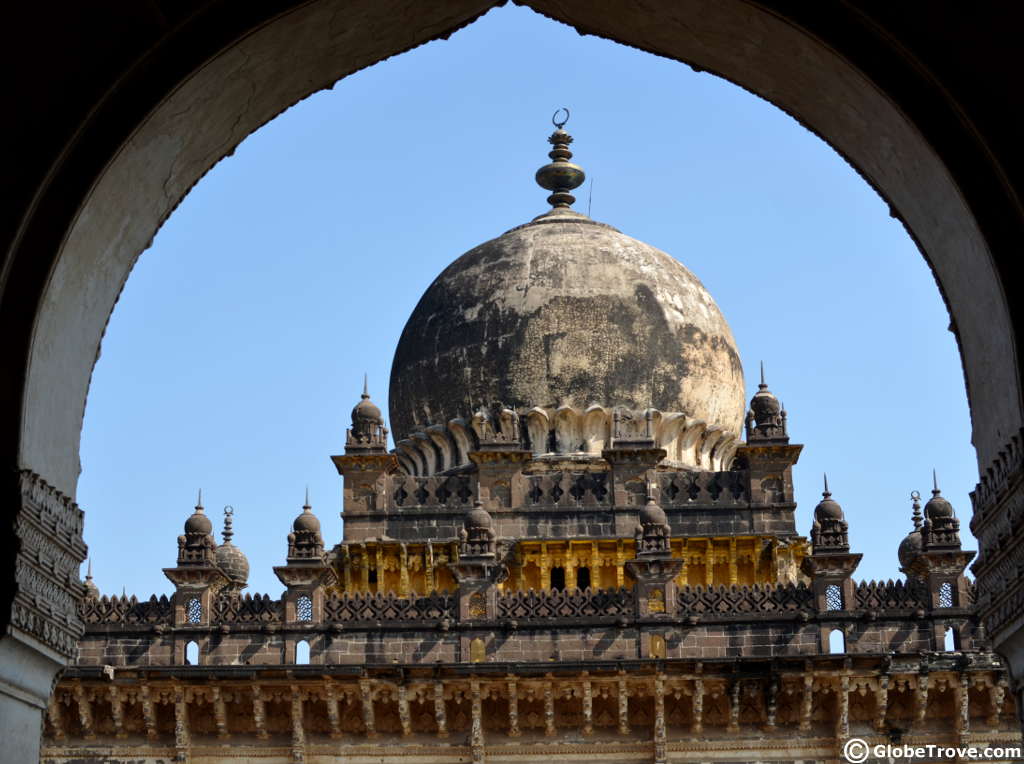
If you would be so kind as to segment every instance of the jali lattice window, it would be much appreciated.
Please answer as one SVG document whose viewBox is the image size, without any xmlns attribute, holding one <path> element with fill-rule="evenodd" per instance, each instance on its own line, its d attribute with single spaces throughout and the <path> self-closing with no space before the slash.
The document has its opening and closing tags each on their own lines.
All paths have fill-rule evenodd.
<svg viewBox="0 0 1024 764">
<path fill-rule="evenodd" d="M 310 597 L 303 595 L 298 598 L 296 602 L 296 616 L 298 621 L 303 622 L 308 622 L 313 620 L 313 612 L 312 601 Z"/>
<path fill-rule="evenodd" d="M 825 597 L 826 601 L 826 610 L 831 611 L 843 610 L 843 598 L 840 586 L 835 584 L 831 584 L 826 587 Z"/>
<path fill-rule="evenodd" d="M 203 610 L 200 599 L 194 597 L 187 602 L 187 619 L 189 624 L 197 624 L 201 623 Z"/>
<path fill-rule="evenodd" d="M 942 608 L 948 608 L 954 606 L 953 588 L 951 582 L 943 582 L 939 587 L 938 606 Z"/>
</svg>

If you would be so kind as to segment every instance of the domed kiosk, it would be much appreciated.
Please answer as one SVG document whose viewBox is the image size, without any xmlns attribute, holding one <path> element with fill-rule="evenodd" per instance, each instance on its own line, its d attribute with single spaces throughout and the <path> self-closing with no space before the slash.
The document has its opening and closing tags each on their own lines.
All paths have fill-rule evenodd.
<svg viewBox="0 0 1024 764">
<path fill-rule="evenodd" d="M 392 365 L 389 406 L 391 423 L 405 467 L 414 474 L 438 472 L 463 464 L 474 436 L 470 415 L 479 409 L 504 411 L 527 420 L 522 442 L 535 454 L 598 454 L 615 437 L 649 436 L 668 451 L 668 460 L 687 466 L 726 469 L 737 444 L 745 410 L 743 372 L 732 333 L 714 300 L 695 275 L 670 255 L 571 209 L 571 189 L 583 181 L 583 171 L 569 162 L 571 137 L 559 126 L 550 138 L 552 162 L 537 172 L 539 184 L 551 190 L 552 210 L 467 252 L 448 266 L 426 290 L 404 328 Z M 652 410 L 652 433 L 629 432 L 641 428 L 647 410 Z M 414 454 L 440 444 L 442 459 Z M 613 432 L 615 410 L 620 410 L 619 433 Z"/>
</svg>

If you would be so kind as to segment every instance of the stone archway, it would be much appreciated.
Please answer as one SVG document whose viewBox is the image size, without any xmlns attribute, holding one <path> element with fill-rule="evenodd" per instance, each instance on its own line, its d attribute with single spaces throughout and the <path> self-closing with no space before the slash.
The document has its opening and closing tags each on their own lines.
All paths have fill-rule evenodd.
<svg viewBox="0 0 1024 764">
<path fill-rule="evenodd" d="M 0 644 L 3 716 L 27 731 L 37 722 L 53 676 L 74 645 L 77 560 L 83 556 L 80 514 L 72 502 L 78 475 L 78 443 L 89 380 L 107 319 L 136 259 L 190 187 L 252 131 L 301 99 L 350 73 L 460 28 L 492 6 L 478 0 L 425 4 L 322 1 L 256 4 L 202 0 L 190 16 L 140 25 L 139 54 L 96 77 L 102 88 L 73 128 L 40 145 L 40 169 L 11 226 L 0 301 L 0 323 L 10 344 L 11 367 L 2 372 L 0 456 L 12 470 L 1 484 L 17 516 L 15 533 L 7 533 L 2 575 L 19 583 L 14 603 L 0 596 L 0 617 L 12 625 Z M 1024 236 L 1024 218 L 1003 167 L 946 85 L 912 50 L 913 7 L 902 17 L 880 20 L 849 6 L 819 13 L 780 2 L 649 0 L 626 8 L 577 0 L 534 0 L 525 4 L 557 21 L 722 75 L 779 106 L 830 143 L 878 190 L 918 243 L 946 300 L 961 349 L 979 465 L 987 468 L 1023 424 L 1016 309 L 1006 300 L 1006 274 Z M 942 38 L 923 36 L 925 53 Z M 957 20 L 951 17 L 937 22 L 948 31 Z M 31 746 L 14 755 L 31 760 Z"/>
</svg>

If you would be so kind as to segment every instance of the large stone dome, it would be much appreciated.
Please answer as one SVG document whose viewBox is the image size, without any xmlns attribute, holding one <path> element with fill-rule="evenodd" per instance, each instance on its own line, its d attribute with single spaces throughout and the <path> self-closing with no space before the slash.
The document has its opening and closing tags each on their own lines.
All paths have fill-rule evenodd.
<svg viewBox="0 0 1024 764">
<path fill-rule="evenodd" d="M 581 410 L 593 405 L 678 412 L 738 435 L 745 410 L 742 368 L 731 331 L 713 299 L 694 274 L 668 254 L 562 206 L 467 252 L 445 269 L 423 295 L 404 328 L 392 366 L 389 401 L 392 430 L 397 439 L 498 403 L 517 408 L 572 406 Z"/>
</svg>

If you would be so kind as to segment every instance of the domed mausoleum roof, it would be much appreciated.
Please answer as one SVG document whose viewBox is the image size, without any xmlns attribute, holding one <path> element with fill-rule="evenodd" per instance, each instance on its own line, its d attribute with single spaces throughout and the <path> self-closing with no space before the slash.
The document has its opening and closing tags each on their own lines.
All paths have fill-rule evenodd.
<svg viewBox="0 0 1024 764">
<path fill-rule="evenodd" d="M 423 295 L 404 328 L 392 365 L 389 406 L 395 440 L 498 403 L 515 410 L 569 406 L 582 410 L 592 405 L 678 412 L 738 435 L 745 411 L 742 367 L 731 331 L 713 299 L 694 274 L 670 255 L 570 209 L 572 184 L 550 195 L 553 210 L 467 252 L 446 268 Z M 559 128 L 550 139 L 553 162 L 537 174 L 552 189 L 558 174 L 547 169 L 567 161 L 569 136 Z M 582 171 L 569 173 L 569 183 L 582 182 Z"/>
</svg>

